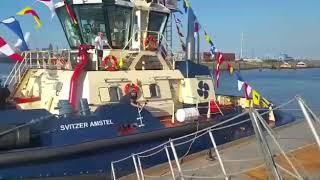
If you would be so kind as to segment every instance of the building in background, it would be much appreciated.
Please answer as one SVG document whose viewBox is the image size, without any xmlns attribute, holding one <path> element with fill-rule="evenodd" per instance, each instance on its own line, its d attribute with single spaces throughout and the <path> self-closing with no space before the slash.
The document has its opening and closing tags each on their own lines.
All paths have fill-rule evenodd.
<svg viewBox="0 0 320 180">
<path fill-rule="evenodd" d="M 215 58 L 216 62 L 218 59 L 219 53 L 215 53 L 215 57 L 213 58 L 214 57 L 212 57 L 210 52 L 203 52 L 201 57 L 202 61 L 209 62 L 214 60 Z M 235 61 L 235 57 L 236 57 L 235 53 L 222 53 L 225 61 Z"/>
</svg>

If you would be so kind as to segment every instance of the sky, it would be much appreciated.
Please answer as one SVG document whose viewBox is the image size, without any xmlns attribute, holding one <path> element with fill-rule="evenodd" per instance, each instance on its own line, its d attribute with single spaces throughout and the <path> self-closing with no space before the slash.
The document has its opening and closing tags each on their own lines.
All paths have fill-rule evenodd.
<svg viewBox="0 0 320 180">
<path fill-rule="evenodd" d="M 194 11 L 200 23 L 212 37 L 213 41 L 218 49 L 223 52 L 234 52 L 239 56 L 240 49 L 241 33 L 244 33 L 244 56 L 251 57 L 278 57 L 281 53 L 285 53 L 291 56 L 305 58 L 320 59 L 320 13 L 319 9 L 320 5 L 320 0 L 263 0 L 189 0 L 190 4 Z M 49 43 L 60 48 L 67 48 L 68 46 L 57 16 L 52 19 L 50 17 L 50 12 L 46 6 L 34 0 L 1 0 L 0 20 L 14 15 L 26 6 L 31 5 L 38 13 L 41 19 L 43 25 L 39 30 L 35 30 L 35 23 L 32 17 L 28 15 L 24 16 L 16 16 L 20 23 L 24 32 L 31 32 L 31 36 L 29 44 L 30 48 L 35 48 L 48 47 Z M 0 24 L 0 36 L 5 38 L 9 44 L 13 45 L 18 38 L 5 27 Z M 208 51 L 209 47 L 205 42 L 201 33 L 201 51 Z M 187 15 L 176 15 L 182 19 L 186 19 Z M 178 41 L 174 41 L 174 46 L 179 47 Z"/>
</svg>

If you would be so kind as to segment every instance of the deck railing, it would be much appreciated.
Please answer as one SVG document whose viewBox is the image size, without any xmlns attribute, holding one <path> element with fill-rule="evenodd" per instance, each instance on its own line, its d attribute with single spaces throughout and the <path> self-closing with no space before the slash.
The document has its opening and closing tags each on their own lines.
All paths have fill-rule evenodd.
<svg viewBox="0 0 320 180">
<path fill-rule="evenodd" d="M 15 88 L 16 84 L 21 82 L 23 77 L 29 68 L 30 69 L 35 69 L 39 68 L 44 69 L 72 69 L 71 64 L 71 60 L 74 54 L 78 53 L 76 52 L 78 51 L 64 50 L 63 50 L 61 54 L 53 55 L 55 54 L 51 51 L 25 51 L 21 53 L 22 58 L 23 56 L 23 61 L 21 62 L 16 62 L 4 82 L 4 86 L 8 86 L 9 89 L 12 90 Z M 62 65 L 56 65 L 60 63 Z"/>
</svg>

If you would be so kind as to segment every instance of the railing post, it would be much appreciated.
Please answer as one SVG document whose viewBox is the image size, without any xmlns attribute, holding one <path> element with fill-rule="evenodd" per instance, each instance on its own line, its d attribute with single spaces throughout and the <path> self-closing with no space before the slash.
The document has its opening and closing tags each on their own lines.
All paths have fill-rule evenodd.
<svg viewBox="0 0 320 180">
<path fill-rule="evenodd" d="M 141 162 L 139 155 L 137 155 L 138 165 L 140 171 L 141 179 L 144 180 L 144 176 L 142 167 Z"/>
<path fill-rule="evenodd" d="M 174 124 L 175 122 L 175 105 L 173 102 L 172 107 L 172 116 L 171 123 Z"/>
<path fill-rule="evenodd" d="M 275 179 L 279 180 L 283 179 L 281 177 L 278 169 L 275 162 L 274 161 L 273 156 L 270 149 L 264 134 L 256 115 L 254 111 L 256 111 L 251 107 L 249 111 L 250 118 L 254 129 L 257 141 L 257 143 L 260 148 L 261 152 L 264 156 L 265 162 L 266 160 L 266 165 L 269 170 L 269 171 L 273 173 L 273 178 L 269 173 L 270 179 Z"/>
<path fill-rule="evenodd" d="M 317 143 L 319 148 L 320 148 L 320 139 L 318 134 L 316 130 L 313 122 L 304 104 L 304 102 L 301 97 L 299 97 L 295 98 L 297 99 L 299 105 L 310 128 Z"/>
<path fill-rule="evenodd" d="M 111 162 L 111 167 L 112 179 L 115 180 L 116 180 L 116 178 L 114 166 L 113 162 Z"/>
<path fill-rule="evenodd" d="M 140 174 L 137 164 L 135 157 L 134 153 L 133 155 L 132 153 L 132 157 L 135 169 L 137 177 L 137 180 L 142 180 L 140 178 Z"/>
<path fill-rule="evenodd" d="M 182 171 L 178 157 L 176 151 L 175 147 L 172 140 L 170 138 L 170 144 L 175 160 L 178 170 L 179 174 L 181 180 L 185 180 L 184 179 Z"/>
<path fill-rule="evenodd" d="M 227 180 L 229 179 L 226 172 L 225 168 L 219 153 L 216 143 L 213 136 L 212 132 L 209 130 L 208 132 L 212 143 L 215 150 L 216 155 L 217 155 L 219 163 L 221 167 L 221 168 L 226 180 Z"/>
<path fill-rule="evenodd" d="M 211 100 L 208 101 L 208 107 L 207 116 L 208 120 L 211 116 Z"/>
<path fill-rule="evenodd" d="M 171 159 L 168 149 L 168 148 L 165 144 L 165 149 L 168 160 L 168 161 L 170 168 L 173 179 L 174 180 L 175 178 L 175 176 L 173 168 L 171 161 Z"/>
</svg>

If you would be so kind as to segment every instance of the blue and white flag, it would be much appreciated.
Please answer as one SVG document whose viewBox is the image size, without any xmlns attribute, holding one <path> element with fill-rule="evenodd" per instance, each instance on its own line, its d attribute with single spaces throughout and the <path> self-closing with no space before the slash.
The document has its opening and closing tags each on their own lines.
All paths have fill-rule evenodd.
<svg viewBox="0 0 320 180">
<path fill-rule="evenodd" d="M 21 52 L 22 51 L 24 51 L 28 50 L 28 47 L 26 42 L 25 41 L 25 40 L 22 30 L 20 26 L 20 24 L 14 17 L 10 17 L 6 19 L 1 21 L 0 23 L 4 24 L 6 26 L 12 31 L 19 37 L 20 40 L 21 38 L 22 43 L 20 47 Z"/>
</svg>

